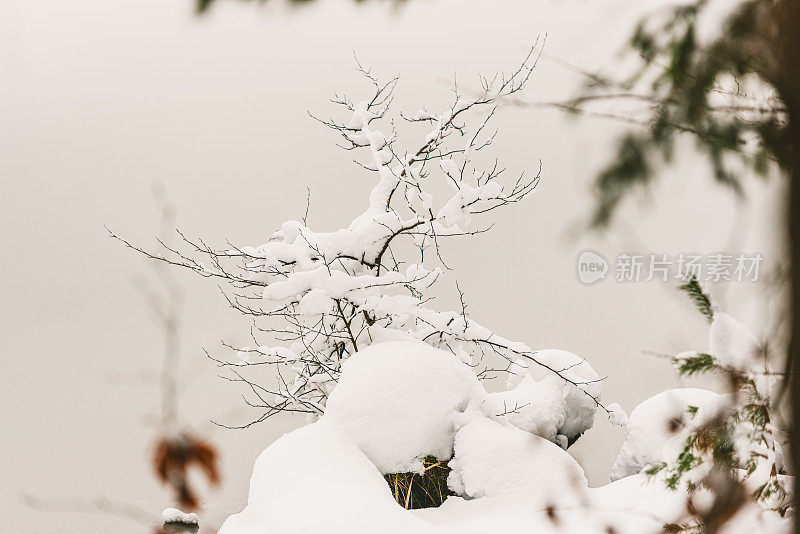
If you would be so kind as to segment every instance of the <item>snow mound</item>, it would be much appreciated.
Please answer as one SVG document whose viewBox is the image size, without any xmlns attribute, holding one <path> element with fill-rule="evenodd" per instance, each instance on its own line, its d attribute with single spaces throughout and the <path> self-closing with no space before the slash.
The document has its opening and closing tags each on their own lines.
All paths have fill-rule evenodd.
<svg viewBox="0 0 800 534">
<path fill-rule="evenodd" d="M 382 532 L 387 533 L 434 532 L 433 528 L 398 506 L 381 474 L 360 449 L 338 429 L 322 419 L 318 422 L 286 434 L 267 448 L 256 460 L 251 481 L 247 507 L 243 511 L 228 518 L 218 534 L 308 533 L 313 532 L 339 533 Z"/>
<path fill-rule="evenodd" d="M 640 472 L 643 468 L 663 461 L 674 460 L 676 432 L 670 430 L 671 422 L 685 418 L 688 413 L 688 406 L 695 406 L 701 411 L 716 408 L 721 398 L 718 394 L 707 390 L 692 388 L 683 388 L 664 391 L 643 401 L 631 412 L 627 424 L 625 440 L 611 471 L 611 480 L 617 480 Z"/>
<path fill-rule="evenodd" d="M 600 377 L 583 358 L 564 350 L 548 349 L 534 352 L 532 357 L 537 361 L 518 360 L 512 368 L 514 372 L 507 381 L 508 391 L 489 394 L 485 408 L 485 414 L 498 416 L 520 429 L 540 436 L 565 448 L 593 425 L 597 404 L 592 397 L 599 399 L 602 392 Z M 558 371 L 564 378 L 559 377 L 552 371 Z"/>
<path fill-rule="evenodd" d="M 455 436 L 455 457 L 448 463 L 452 470 L 448 479 L 448 486 L 457 493 L 469 498 L 511 499 L 537 503 L 543 507 L 557 502 L 562 505 L 569 501 L 568 497 L 588 487 L 584 472 L 575 459 L 561 448 L 546 440 L 513 427 L 508 427 L 487 419 L 478 419 L 462 427 Z"/>
<path fill-rule="evenodd" d="M 597 489 L 589 489 L 582 469 L 566 450 L 495 415 L 486 415 L 487 396 L 468 366 L 449 353 L 416 342 L 392 341 L 373 345 L 350 358 L 328 404 L 328 411 L 316 422 L 287 434 L 271 445 L 255 461 L 247 508 L 227 519 L 218 534 L 307 534 L 317 532 L 328 534 L 511 534 L 533 532 L 607 532 L 610 525 L 619 534 L 654 532 L 680 515 L 685 497 L 638 474 Z M 382 473 L 418 466 L 419 457 L 428 454 L 451 458 L 448 485 L 460 495 L 448 498 L 441 507 L 409 511 L 396 503 Z M 700 389 L 664 393 L 642 403 L 630 416 L 627 445 L 632 462 L 643 462 L 641 453 L 650 451 L 647 461 L 654 455 L 663 417 L 684 412 L 687 404 L 698 405 L 712 401 L 717 395 Z M 789 532 L 788 523 L 762 518 L 754 508 L 723 533 Z M 536 387 L 538 396 L 564 408 L 548 396 L 556 390 L 566 406 L 569 392 L 543 376 L 522 376 L 514 387 L 520 393 Z M 520 426 L 534 428 L 525 420 L 516 420 Z M 733 527 L 748 524 L 747 532 Z"/>
<path fill-rule="evenodd" d="M 419 342 L 393 341 L 372 345 L 356 353 L 344 363 L 341 379 L 329 398 L 323 419 L 335 426 L 359 447 L 382 473 L 423 472 L 422 459 L 429 454 L 441 460 L 451 458 L 456 425 L 471 402 L 480 402 L 486 394 L 473 371 L 452 354 Z"/>
</svg>

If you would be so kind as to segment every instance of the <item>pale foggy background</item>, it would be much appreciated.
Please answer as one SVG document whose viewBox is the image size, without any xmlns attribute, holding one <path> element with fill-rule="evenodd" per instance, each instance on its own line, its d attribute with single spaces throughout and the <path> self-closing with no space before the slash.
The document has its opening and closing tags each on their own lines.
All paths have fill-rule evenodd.
<svg viewBox="0 0 800 534">
<path fill-rule="evenodd" d="M 324 231 L 344 226 L 364 207 L 373 176 L 352 165 L 351 155 L 336 148 L 334 135 L 308 118 L 307 110 L 323 116 L 337 112 L 327 99 L 338 89 L 357 100 L 367 87 L 353 70 L 352 50 L 380 76 L 401 75 L 395 110 L 439 109 L 450 100 L 449 83 L 455 73 L 465 86 L 475 82 L 474 75 L 514 67 L 537 35 L 548 34 L 546 53 L 592 70 L 612 66 L 644 3 L 636 0 L 578 1 L 409 0 L 406 4 L 321 0 L 293 10 L 280 0 L 262 6 L 224 1 L 203 18 L 194 17 L 191 0 L 6 0 L 0 4 L 0 214 L 2 401 L 0 500 L 3 532 L 143 532 L 142 525 L 96 513 L 81 502 L 102 497 L 144 508 L 156 519 L 171 497 L 155 483 L 148 463 L 159 399 L 155 377 L 163 345 L 131 280 L 150 271 L 143 260 L 107 237 L 103 224 L 137 242 L 151 245 L 159 223 L 150 191 L 160 183 L 178 209 L 178 226 L 213 243 L 261 244 L 285 220 L 302 216 L 308 186 L 311 190 L 310 225 Z M 605 380 L 603 398 L 629 410 L 646 397 L 679 383 L 668 364 L 642 351 L 668 352 L 706 347 L 704 323 L 668 283 L 619 284 L 610 279 L 589 288 L 576 281 L 575 262 L 578 252 L 589 247 L 612 259 L 619 252 L 762 252 L 772 263 L 780 257 L 780 183 L 748 181 L 748 205 L 712 184 L 705 164 L 685 157 L 638 206 L 628 202 L 620 220 L 604 237 L 579 232 L 592 204 L 589 179 L 610 154 L 619 124 L 589 119 L 574 120 L 554 110 L 504 108 L 495 119 L 500 132 L 494 148 L 510 171 L 534 170 L 543 161 L 542 185 L 525 203 L 500 211 L 492 233 L 445 244 L 443 254 L 454 271 L 442 287 L 442 307 L 452 304 L 456 276 L 466 293 L 473 317 L 504 336 L 540 348 L 562 348 L 586 357 Z M 188 294 L 184 316 L 180 418 L 210 437 L 221 453 L 223 487 L 208 491 L 207 526 L 215 526 L 244 505 L 252 462 L 264 447 L 303 421 L 285 416 L 243 431 L 215 429 L 209 418 L 240 424 L 253 414 L 242 409 L 241 390 L 221 380 L 201 347 L 223 356 L 219 341 L 244 342 L 249 322 L 227 306 L 214 282 L 180 273 Z M 594 485 L 604 484 L 624 433 L 598 414 L 595 426 L 571 449 Z M 776 318 L 765 312 L 763 292 L 750 285 L 711 288 L 717 299 L 761 336 Z M 529 101 L 572 96 L 583 79 L 553 61 L 541 61 L 524 96 Z M 25 493 L 45 500 L 45 511 L 23 505 Z"/>
</svg>

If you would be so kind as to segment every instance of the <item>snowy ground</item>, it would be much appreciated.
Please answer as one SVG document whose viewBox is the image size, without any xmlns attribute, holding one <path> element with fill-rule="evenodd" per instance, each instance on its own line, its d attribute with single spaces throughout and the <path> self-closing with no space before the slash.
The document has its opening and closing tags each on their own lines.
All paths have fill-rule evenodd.
<svg viewBox="0 0 800 534">
<path fill-rule="evenodd" d="M 264 451 L 254 465 L 247 508 L 226 520 L 219 534 L 260 534 L 266 530 L 287 533 L 389 533 L 598 532 L 660 532 L 663 526 L 680 518 L 685 506 L 685 494 L 667 490 L 661 482 L 636 473 L 642 464 L 657 461 L 665 438 L 652 426 L 687 401 L 703 405 L 719 397 L 700 390 L 680 390 L 654 397 L 632 412 L 628 436 L 615 468 L 616 482 L 590 490 L 581 467 L 559 444 L 557 432 L 569 427 L 581 431 L 592 423 L 569 404 L 571 386 L 562 381 L 561 388 L 554 388 L 548 376 L 535 377 L 521 369 L 522 380 L 509 392 L 488 395 L 469 367 L 451 354 L 418 342 L 385 342 L 363 349 L 346 362 L 340 383 L 331 395 L 326 412 L 318 421 L 283 436 Z M 386 473 L 422 470 L 421 458 L 429 454 L 450 459 L 449 487 L 458 494 L 437 508 L 409 511 L 397 505 L 382 475 Z M 786 532 L 789 524 L 748 504 L 723 532 Z M 538 409 L 518 418 L 500 414 L 496 399 L 507 394 Z M 575 357 L 557 350 L 552 356 Z M 700 494 L 696 506 L 708 505 Z M 579 405 L 585 400 L 577 396 L 573 401 Z"/>
</svg>

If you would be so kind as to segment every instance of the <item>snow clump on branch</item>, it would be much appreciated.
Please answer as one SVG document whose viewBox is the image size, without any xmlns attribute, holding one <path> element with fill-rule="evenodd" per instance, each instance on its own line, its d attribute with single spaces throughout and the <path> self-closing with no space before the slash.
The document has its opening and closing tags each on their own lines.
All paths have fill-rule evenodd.
<svg viewBox="0 0 800 534">
<path fill-rule="evenodd" d="M 245 385 L 249 403 L 259 414 L 241 427 L 250 426 L 281 412 L 303 412 L 311 422 L 322 415 L 349 356 L 373 343 L 393 339 L 413 339 L 453 353 L 481 378 L 502 373 L 532 375 L 539 387 L 562 388 L 565 397 L 555 421 L 533 421 L 531 412 L 523 410 L 511 420 L 565 447 L 590 425 L 595 409 L 599 406 L 600 380 L 587 363 L 531 349 L 528 345 L 501 337 L 469 317 L 462 293 L 460 311 L 438 311 L 429 306 L 430 287 L 443 275 L 439 244 L 448 237 L 475 235 L 490 228 L 483 218 L 493 210 L 522 201 L 537 187 L 542 163 L 534 175 L 506 179 L 507 171 L 496 159 L 486 165 L 483 155 L 497 135 L 488 128 L 499 103 L 524 88 L 536 65 L 543 43 L 537 42 L 513 72 L 480 79 L 481 89 L 472 97 L 456 91 L 451 104 L 438 115 L 423 111 L 412 116 L 398 115 L 412 127 L 425 127 L 417 141 L 403 147 L 390 110 L 398 78 L 382 82 L 357 61 L 357 68 L 372 88 L 368 98 L 356 103 L 338 94 L 331 100 L 346 112 L 345 119 L 316 119 L 339 135 L 342 147 L 354 156 L 360 170 L 374 174 L 376 182 L 369 195 L 368 207 L 346 227 L 332 232 L 316 232 L 308 226 L 307 219 L 286 221 L 264 245 L 213 249 L 204 242 L 181 235 L 190 253 L 161 243 L 165 253 L 153 253 L 111 234 L 133 249 L 153 258 L 228 283 L 227 299 L 232 308 L 254 319 L 253 345 L 232 347 L 238 356 L 234 361 L 213 358 L 230 373 L 226 379 Z M 246 369 L 273 367 L 278 381 L 270 387 L 253 380 Z M 442 197 L 434 177 L 442 181 L 451 191 Z M 419 259 L 402 256 L 417 247 Z M 530 379 L 523 377 L 520 387 L 530 391 Z M 514 396 L 543 394 L 519 390 Z M 425 266 L 426 258 L 439 264 Z"/>
</svg>

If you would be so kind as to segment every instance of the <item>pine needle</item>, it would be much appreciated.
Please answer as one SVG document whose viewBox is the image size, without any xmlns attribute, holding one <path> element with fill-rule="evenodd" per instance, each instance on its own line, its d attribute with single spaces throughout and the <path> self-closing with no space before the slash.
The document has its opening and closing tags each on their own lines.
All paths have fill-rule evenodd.
<svg viewBox="0 0 800 534">
<path fill-rule="evenodd" d="M 693 274 L 687 282 L 686 282 L 677 288 L 687 294 L 697 309 L 706 319 L 709 324 L 713 321 L 713 314 L 714 314 L 710 297 L 703 289 L 695 276 Z"/>
</svg>

